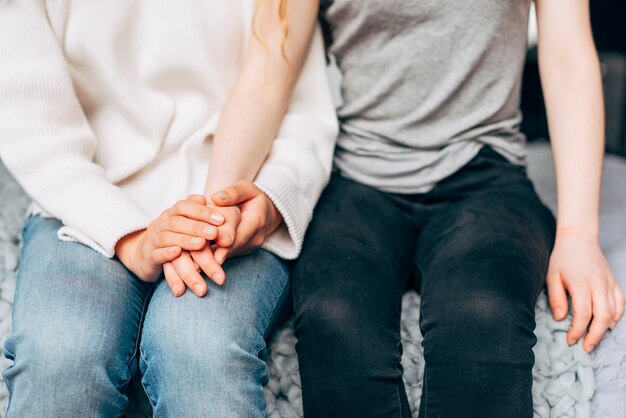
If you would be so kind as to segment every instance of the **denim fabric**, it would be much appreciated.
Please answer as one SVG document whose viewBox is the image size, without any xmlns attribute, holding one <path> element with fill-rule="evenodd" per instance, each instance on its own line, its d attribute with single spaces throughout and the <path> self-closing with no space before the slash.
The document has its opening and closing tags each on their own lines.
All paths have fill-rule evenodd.
<svg viewBox="0 0 626 418">
<path fill-rule="evenodd" d="M 188 291 L 182 298 L 174 298 L 164 281 L 151 285 L 138 280 L 116 259 L 108 259 L 81 244 L 58 241 L 56 233 L 61 224 L 58 220 L 33 217 L 27 222 L 13 312 L 12 335 L 4 347 L 5 356 L 14 362 L 3 372 L 10 394 L 7 418 L 46 417 L 121 417 L 129 401 L 125 393 L 130 380 L 138 371 L 140 365 L 144 374 L 143 383 L 157 417 L 266 417 L 262 385 L 267 379 L 264 362 L 265 340 L 273 325 L 284 315 L 287 304 L 289 264 L 261 249 L 248 256 L 229 260 L 224 267 L 229 279 L 222 288 L 209 282 L 209 294 L 199 299 Z"/>
<path fill-rule="evenodd" d="M 411 417 L 402 379 L 400 329 L 401 297 L 407 285 L 415 283 L 422 297 L 420 325 L 424 338 L 425 374 L 420 411 L 420 417 L 532 417 L 532 375 L 536 298 L 543 287 L 556 224 L 551 213 L 539 200 L 523 168 L 510 163 L 486 146 L 469 164 L 425 194 L 411 195 L 389 194 L 335 175 L 322 197 L 306 237 L 302 254 L 292 273 L 297 344 L 302 384 L 305 417 Z"/>
</svg>

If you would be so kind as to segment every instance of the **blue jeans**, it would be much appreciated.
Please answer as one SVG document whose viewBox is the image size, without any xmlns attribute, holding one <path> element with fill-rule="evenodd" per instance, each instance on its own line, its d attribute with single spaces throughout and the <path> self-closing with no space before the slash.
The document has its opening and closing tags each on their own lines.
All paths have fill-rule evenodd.
<svg viewBox="0 0 626 418">
<path fill-rule="evenodd" d="M 228 279 L 222 288 L 209 281 L 209 294 L 200 299 L 189 291 L 179 298 L 173 297 L 166 283 L 148 284 L 137 279 L 116 259 L 107 259 L 84 245 L 59 241 L 55 233 L 62 224 L 57 220 L 33 216 L 24 227 L 24 243 L 13 310 L 12 335 L 3 348 L 5 356 L 14 362 L 3 373 L 9 389 L 8 417 L 120 417 L 129 403 L 125 392 L 132 377 L 141 369 L 144 387 L 153 407 L 155 417 L 266 417 L 263 385 L 267 380 L 264 359 L 267 335 L 284 316 L 289 294 L 288 284 L 289 264 L 264 250 L 258 250 L 250 255 L 229 260 L 224 266 Z"/>
</svg>

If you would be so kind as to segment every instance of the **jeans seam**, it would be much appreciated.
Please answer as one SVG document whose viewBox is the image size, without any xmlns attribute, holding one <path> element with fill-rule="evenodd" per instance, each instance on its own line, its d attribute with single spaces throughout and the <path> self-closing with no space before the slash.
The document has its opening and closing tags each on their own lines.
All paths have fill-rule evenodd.
<svg viewBox="0 0 626 418">
<path fill-rule="evenodd" d="M 145 384 L 144 379 L 142 379 L 141 384 L 142 387 L 147 396 L 150 403 L 154 409 L 153 398 L 150 393 L 151 391 L 146 386 L 146 382 Z M 141 361 L 147 365 L 148 363 L 146 358 L 140 345 L 139 350 L 139 354 Z"/>
<path fill-rule="evenodd" d="M 399 415 L 400 418 L 403 418 L 403 414 L 402 403 L 400 397 L 400 393 L 399 384 L 396 384 L 396 390 L 395 390 L 397 405 L 398 405 Z"/>
<path fill-rule="evenodd" d="M 138 351 L 140 351 L 140 337 L 142 332 L 143 326 L 143 322 L 146 313 L 148 301 L 150 300 L 151 292 L 148 292 L 144 298 L 142 306 L 141 312 L 138 323 L 137 332 L 135 338 L 135 344 L 133 352 L 126 365 L 126 369 L 129 370 L 129 376 L 127 380 L 120 386 L 122 388 L 128 385 L 132 379 L 133 376 L 130 373 L 130 366 L 133 360 L 136 356 Z"/>
<path fill-rule="evenodd" d="M 273 302 L 273 306 L 270 314 L 266 318 L 266 323 L 263 328 L 262 336 L 264 343 L 262 347 L 257 350 L 257 358 L 260 352 L 267 347 L 267 343 L 265 342 L 266 338 L 266 334 L 271 323 L 273 322 L 272 319 L 276 311 L 279 300 L 282 298 L 286 289 L 289 285 L 289 276 L 282 287 L 280 292 L 278 293 Z"/>
<path fill-rule="evenodd" d="M 9 410 L 11 406 L 12 392 L 11 384 L 9 382 L 6 377 L 6 373 L 14 367 L 15 355 L 8 350 L 6 346 L 6 340 L 3 346 L 3 358 L 9 359 L 7 355 L 11 355 L 11 364 L 2 370 L 1 374 L 7 389 L 7 394 L 8 394 L 6 407 L 5 414 L 8 414 Z"/>
<path fill-rule="evenodd" d="M 424 394 L 423 399 L 422 399 L 424 403 L 424 413 L 425 417 L 424 418 L 428 417 L 428 404 L 427 399 L 428 395 L 427 388 L 426 383 L 427 385 L 427 379 L 428 371 L 425 367 L 423 382 L 423 389 L 422 387 Z"/>
</svg>

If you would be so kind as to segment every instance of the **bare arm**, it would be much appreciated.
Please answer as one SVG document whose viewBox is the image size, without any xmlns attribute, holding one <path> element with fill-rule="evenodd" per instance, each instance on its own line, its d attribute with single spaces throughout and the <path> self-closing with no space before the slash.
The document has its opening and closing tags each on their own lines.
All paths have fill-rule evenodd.
<svg viewBox="0 0 626 418">
<path fill-rule="evenodd" d="M 588 0 L 573 0 L 566 2 L 547 0 L 537 0 L 539 64 L 547 111 L 556 169 L 558 192 L 557 236 L 547 280 L 551 306 L 555 319 L 561 320 L 566 317 L 568 304 L 565 292 L 571 295 L 574 319 L 567 336 L 568 343 L 573 344 L 582 336 L 591 321 L 591 325 L 584 341 L 584 350 L 591 351 L 608 328 L 613 328 L 624 312 L 624 298 L 599 247 L 599 209 L 602 163 L 604 148 L 604 113 L 600 67 L 591 32 Z"/>
<path fill-rule="evenodd" d="M 264 0 L 257 2 L 255 24 L 256 35 L 251 39 L 240 76 L 223 109 L 214 139 L 210 166 L 205 192 L 207 197 L 225 187 L 242 180 L 252 181 L 267 156 L 287 108 L 301 68 L 308 53 L 309 46 L 315 27 L 320 0 L 288 0 L 285 23 L 280 21 L 279 12 L 280 0 Z M 283 24 L 287 24 L 288 32 L 286 39 Z"/>
<path fill-rule="evenodd" d="M 210 166 L 204 193 L 207 197 L 218 191 L 239 181 L 253 181 L 269 152 L 291 100 L 292 93 L 302 67 L 308 54 L 311 40 L 315 30 L 319 0 L 289 0 L 282 22 L 280 16 L 281 0 L 256 1 L 253 33 L 239 77 L 224 106 L 214 138 Z M 218 284 L 222 284 L 226 278 L 222 268 L 218 265 L 224 261 L 228 252 L 222 251 L 217 261 L 210 247 L 201 251 L 183 252 L 180 257 L 164 265 L 166 279 L 175 295 L 180 295 L 187 284 L 199 296 L 205 295 L 207 289 L 204 281 L 194 268 L 194 261 Z M 216 242 L 219 247 L 229 247 L 242 244 L 237 238 L 242 217 L 239 206 L 221 208 L 227 221 L 220 227 Z M 262 196 L 264 205 L 258 207 L 256 213 L 264 215 L 258 225 L 264 231 L 263 236 L 271 234 L 283 221 L 281 214 L 267 196 Z"/>
</svg>

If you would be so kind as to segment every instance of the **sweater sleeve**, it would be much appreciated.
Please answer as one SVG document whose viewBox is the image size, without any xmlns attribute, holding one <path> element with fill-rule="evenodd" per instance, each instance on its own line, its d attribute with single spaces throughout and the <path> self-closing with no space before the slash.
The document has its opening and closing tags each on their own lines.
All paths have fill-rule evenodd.
<svg viewBox="0 0 626 418">
<path fill-rule="evenodd" d="M 314 208 L 330 177 L 334 148 L 338 132 L 338 123 L 328 83 L 322 39 L 319 30 L 312 43 L 309 55 L 304 65 L 294 91 L 291 103 L 269 155 L 255 181 L 256 185 L 267 194 L 284 218 L 284 223 L 266 242 L 263 247 L 281 257 L 287 259 L 296 259 L 301 250 L 305 232 L 311 220 Z"/>
<path fill-rule="evenodd" d="M 93 162 L 97 141 L 74 91 L 63 52 L 49 23 L 43 1 L 14 1 L 0 2 L 0 56 L 2 60 L 0 67 L 0 156 L 8 169 L 24 189 L 43 210 L 62 221 L 64 227 L 59 230 L 59 238 L 84 243 L 108 257 L 113 257 L 115 244 L 124 235 L 145 228 L 150 220 L 108 177 L 102 168 Z"/>
</svg>

